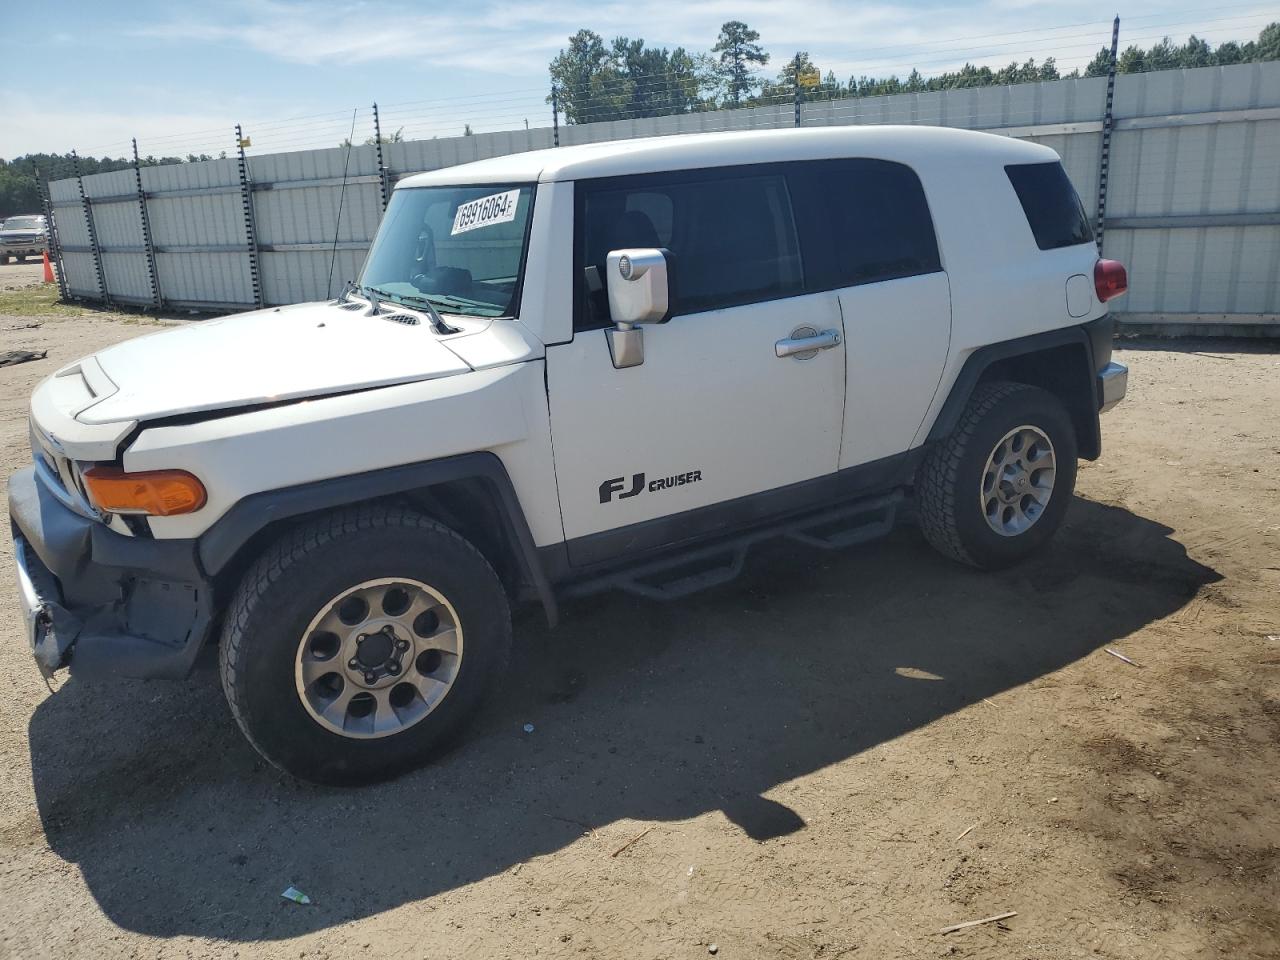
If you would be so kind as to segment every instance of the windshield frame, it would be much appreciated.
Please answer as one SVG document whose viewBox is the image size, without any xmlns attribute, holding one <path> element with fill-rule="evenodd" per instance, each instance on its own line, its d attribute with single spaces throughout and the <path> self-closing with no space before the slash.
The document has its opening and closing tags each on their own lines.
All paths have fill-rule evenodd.
<svg viewBox="0 0 1280 960">
<path fill-rule="evenodd" d="M 528 189 L 529 209 L 524 226 L 519 262 L 510 302 L 507 311 L 499 315 L 460 312 L 446 302 L 431 298 L 429 294 L 419 293 L 414 296 L 426 299 L 443 315 L 479 320 L 519 320 L 523 304 L 524 284 L 530 251 L 530 241 L 537 203 L 539 181 L 504 181 L 489 183 L 447 183 L 397 187 L 393 193 L 429 190 L 479 189 L 495 193 Z M 416 308 L 412 300 L 404 301 L 394 293 L 383 291 L 379 286 L 366 284 L 365 276 L 377 242 L 377 233 L 360 269 L 358 284 L 360 290 L 373 290 L 380 299 L 412 310 Z"/>
</svg>

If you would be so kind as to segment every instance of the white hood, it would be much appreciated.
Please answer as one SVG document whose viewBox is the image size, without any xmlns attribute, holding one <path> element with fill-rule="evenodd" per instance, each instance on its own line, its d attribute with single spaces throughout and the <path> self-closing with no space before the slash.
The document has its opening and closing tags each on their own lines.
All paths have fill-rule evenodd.
<svg viewBox="0 0 1280 960">
<path fill-rule="evenodd" d="M 436 378 L 467 372 L 472 368 L 444 344 L 428 323 L 408 325 L 387 320 L 385 316 L 366 316 L 367 309 L 344 310 L 331 303 L 312 303 L 247 313 L 199 323 L 127 341 L 97 353 L 95 360 L 116 390 L 96 391 L 100 398 L 78 413 L 77 420 L 89 424 L 135 421 L 288 400 Z"/>
</svg>

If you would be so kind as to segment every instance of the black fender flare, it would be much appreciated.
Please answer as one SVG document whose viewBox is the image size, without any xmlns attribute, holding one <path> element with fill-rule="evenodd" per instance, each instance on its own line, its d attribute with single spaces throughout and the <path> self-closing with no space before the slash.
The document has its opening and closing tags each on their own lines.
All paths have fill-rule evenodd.
<svg viewBox="0 0 1280 960">
<path fill-rule="evenodd" d="M 558 620 L 558 604 L 540 560 L 524 513 L 503 462 L 493 453 L 478 452 L 316 481 L 291 487 L 260 492 L 241 499 L 199 537 L 197 549 L 201 565 L 211 577 L 224 570 L 253 536 L 277 521 L 351 505 L 378 498 L 425 490 L 443 483 L 462 480 L 476 480 L 488 483 L 496 497 L 498 511 L 522 572 L 536 594 L 552 627 Z"/>
<path fill-rule="evenodd" d="M 1077 428 L 1079 448 L 1084 459 L 1095 459 L 1100 451 L 1099 399 L 1098 370 L 1110 360 L 1110 340 L 1113 324 L 1109 315 L 1084 325 L 1061 328 L 980 347 L 967 358 L 926 438 L 927 443 L 939 441 L 954 430 L 968 401 L 983 375 L 995 364 L 1063 347 L 1077 347 L 1080 351 L 1080 362 L 1066 380 L 1069 391 L 1085 403 L 1071 411 Z M 1099 364 L 1097 342 L 1105 337 L 1105 355 Z"/>
</svg>

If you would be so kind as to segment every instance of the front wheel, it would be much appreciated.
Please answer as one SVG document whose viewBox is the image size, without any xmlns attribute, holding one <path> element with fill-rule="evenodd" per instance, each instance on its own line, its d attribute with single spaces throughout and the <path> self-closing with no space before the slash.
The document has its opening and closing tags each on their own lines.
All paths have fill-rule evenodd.
<svg viewBox="0 0 1280 960">
<path fill-rule="evenodd" d="M 506 662 L 510 644 L 510 617 L 506 593 L 489 563 L 470 543 L 437 522 L 407 510 L 370 508 L 333 514 L 301 526 L 269 548 L 246 574 L 229 609 L 220 650 L 222 684 L 235 718 L 249 741 L 268 761 L 296 777 L 321 783 L 350 784 L 385 779 L 427 762 L 461 730 Z"/>
<path fill-rule="evenodd" d="M 1077 462 L 1075 429 L 1061 401 L 1043 389 L 1016 383 L 992 383 L 979 386 L 967 405 L 955 430 L 928 453 L 917 474 L 916 499 L 921 529 L 929 543 L 951 559 L 985 569 L 1003 568 L 1019 561 L 1044 544 L 1059 527 L 1073 493 Z"/>
</svg>

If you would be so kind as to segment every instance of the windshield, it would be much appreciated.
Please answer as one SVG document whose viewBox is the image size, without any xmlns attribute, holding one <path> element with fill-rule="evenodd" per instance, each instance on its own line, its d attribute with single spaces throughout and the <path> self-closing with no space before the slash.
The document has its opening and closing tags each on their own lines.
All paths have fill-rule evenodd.
<svg viewBox="0 0 1280 960">
<path fill-rule="evenodd" d="M 7 229 L 41 229 L 44 225 L 43 218 L 34 216 L 21 216 L 19 217 L 12 217 L 3 221 L 0 228 Z"/>
<path fill-rule="evenodd" d="M 366 261 L 360 284 L 394 301 L 400 299 L 411 305 L 414 300 L 427 299 L 442 313 L 490 317 L 513 317 L 517 310 L 532 203 L 532 185 L 487 185 L 396 189 Z"/>
</svg>

